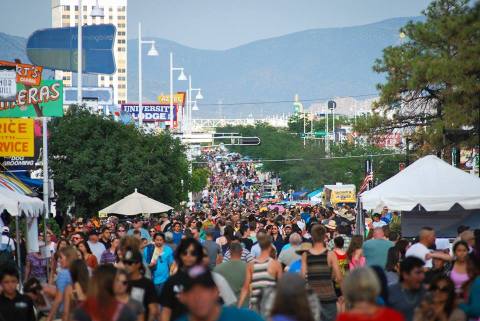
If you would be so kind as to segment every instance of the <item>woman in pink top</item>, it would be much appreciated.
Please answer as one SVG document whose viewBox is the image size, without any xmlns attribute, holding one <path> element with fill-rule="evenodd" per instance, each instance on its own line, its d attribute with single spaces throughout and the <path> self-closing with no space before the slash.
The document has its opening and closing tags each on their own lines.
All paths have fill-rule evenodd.
<svg viewBox="0 0 480 321">
<path fill-rule="evenodd" d="M 365 266 L 366 262 L 366 260 L 364 256 L 363 255 L 363 248 L 362 250 L 363 242 L 363 237 L 360 235 L 354 235 L 351 240 L 350 244 L 347 250 L 347 255 L 349 267 L 349 270 L 352 270 L 356 268 Z"/>
<path fill-rule="evenodd" d="M 455 286 L 455 292 L 459 298 L 462 294 L 463 288 L 463 284 L 469 280 L 467 272 L 467 263 L 468 249 L 469 251 L 468 244 L 464 241 L 457 241 L 453 247 L 453 251 L 455 258 L 452 269 L 450 273 L 450 277 L 453 282 Z"/>
</svg>

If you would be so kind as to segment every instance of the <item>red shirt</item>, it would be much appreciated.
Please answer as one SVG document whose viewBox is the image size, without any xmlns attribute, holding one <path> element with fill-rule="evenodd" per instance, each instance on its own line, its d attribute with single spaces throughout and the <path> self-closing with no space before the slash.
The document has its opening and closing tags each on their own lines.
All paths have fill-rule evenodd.
<svg viewBox="0 0 480 321">
<path fill-rule="evenodd" d="M 381 308 L 373 315 L 367 315 L 361 314 L 354 312 L 347 312 L 339 314 L 336 321 L 382 321 L 386 320 L 391 321 L 405 321 L 404 317 L 398 312 L 392 309 L 388 308 Z"/>
</svg>

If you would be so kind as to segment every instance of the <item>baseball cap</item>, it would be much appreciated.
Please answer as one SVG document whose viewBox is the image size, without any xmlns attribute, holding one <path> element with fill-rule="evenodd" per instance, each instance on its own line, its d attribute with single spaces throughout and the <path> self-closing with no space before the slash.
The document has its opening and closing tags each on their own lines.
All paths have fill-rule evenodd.
<svg viewBox="0 0 480 321">
<path fill-rule="evenodd" d="M 125 253 L 125 255 L 123 261 L 125 262 L 138 263 L 142 262 L 142 256 L 140 252 L 139 251 L 131 250 L 127 250 Z"/>
<path fill-rule="evenodd" d="M 183 277 L 184 282 L 183 283 L 185 293 L 190 290 L 195 286 L 199 285 L 206 288 L 215 288 L 216 286 L 211 272 L 208 268 L 198 265 L 191 268 L 185 272 L 179 272 L 184 274 L 184 279 Z"/>
<path fill-rule="evenodd" d="M 2 233 L 9 233 L 9 227 L 8 226 L 4 226 L 2 229 Z"/>
</svg>

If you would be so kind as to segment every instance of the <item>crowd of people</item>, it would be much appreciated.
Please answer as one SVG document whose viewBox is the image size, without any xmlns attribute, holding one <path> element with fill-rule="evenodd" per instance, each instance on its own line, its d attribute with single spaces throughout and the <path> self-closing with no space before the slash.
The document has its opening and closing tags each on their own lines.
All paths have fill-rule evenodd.
<svg viewBox="0 0 480 321">
<path fill-rule="evenodd" d="M 355 235 L 355 210 L 347 206 L 334 208 L 303 204 L 270 208 L 262 202 L 262 186 L 268 182 L 268 175 L 259 172 L 254 164 L 238 155 L 215 150 L 206 153 L 205 157 L 212 175 L 195 208 L 127 221 L 114 216 L 105 220 L 74 218 L 66 222 L 57 236 L 51 229 L 39 235 L 43 251 L 26 255 L 13 264 L 3 264 L 0 274 L 0 321 L 44 320 L 83 321 L 163 321 L 186 320 L 197 321 L 234 320 L 311 321 L 356 320 L 457 321 L 480 320 L 480 231 L 461 226 L 456 240 L 436 239 L 434 228 L 422 227 L 416 240 L 402 238 L 397 228 L 401 215 L 384 207 L 382 212 L 366 219 L 366 235 Z M 8 228 L 3 228 L 0 252 L 15 251 L 15 242 L 10 236 Z M 275 197 L 288 198 L 288 194 L 279 192 Z"/>
</svg>

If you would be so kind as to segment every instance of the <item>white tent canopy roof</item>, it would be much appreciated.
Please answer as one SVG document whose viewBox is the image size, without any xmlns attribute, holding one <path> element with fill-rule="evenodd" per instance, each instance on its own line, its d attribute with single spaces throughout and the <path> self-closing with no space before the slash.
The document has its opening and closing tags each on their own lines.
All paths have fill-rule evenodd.
<svg viewBox="0 0 480 321">
<path fill-rule="evenodd" d="M 99 211 L 99 214 L 117 214 L 131 216 L 141 214 L 163 213 L 173 209 L 171 206 L 162 203 L 148 197 L 142 194 L 137 192 L 135 188 L 135 192 L 127 196 L 113 204 Z"/>
<path fill-rule="evenodd" d="M 44 213 L 44 205 L 43 201 L 37 198 L 27 196 L 8 190 L 2 189 L 0 193 L 0 213 L 6 210 L 10 215 L 15 216 L 19 216 L 23 214 L 28 217 L 37 217 Z"/>
<path fill-rule="evenodd" d="M 457 203 L 467 210 L 474 209 L 480 209 L 480 179 L 448 164 L 435 156 L 429 155 L 418 160 L 399 173 L 377 186 L 371 190 L 364 192 L 361 196 L 363 207 L 368 210 L 376 209 L 385 206 L 392 210 L 409 211 L 420 205 L 428 211 L 448 211 Z"/>
</svg>

